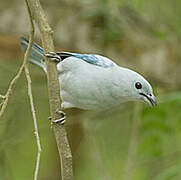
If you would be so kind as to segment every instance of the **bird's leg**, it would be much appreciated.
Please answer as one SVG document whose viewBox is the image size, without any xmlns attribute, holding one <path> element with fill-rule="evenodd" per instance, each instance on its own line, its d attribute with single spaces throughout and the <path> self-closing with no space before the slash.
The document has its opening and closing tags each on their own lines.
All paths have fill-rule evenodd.
<svg viewBox="0 0 181 180">
<path fill-rule="evenodd" d="M 43 55 L 46 56 L 46 57 L 51 59 L 53 61 L 57 62 L 57 63 L 61 61 L 61 57 L 60 56 L 53 52 L 49 52 Z"/>
</svg>

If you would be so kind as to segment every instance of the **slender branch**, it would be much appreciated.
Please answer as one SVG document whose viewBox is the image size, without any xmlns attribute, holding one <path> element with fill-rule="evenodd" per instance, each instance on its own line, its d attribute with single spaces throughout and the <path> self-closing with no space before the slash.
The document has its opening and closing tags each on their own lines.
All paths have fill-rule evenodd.
<svg viewBox="0 0 181 180">
<path fill-rule="evenodd" d="M 30 19 L 30 38 L 29 42 L 30 42 L 26 51 L 24 58 L 24 60 L 18 72 L 11 82 L 10 83 L 9 87 L 5 95 L 0 95 L 0 99 L 1 97 L 3 100 L 3 101 L 0 105 L 1 109 L 0 110 L 0 118 L 1 118 L 6 108 L 10 97 L 17 81 L 20 77 L 22 74 L 24 68 L 25 68 L 25 72 L 28 84 L 28 92 L 30 100 L 31 107 L 34 123 L 35 130 L 35 134 L 37 141 L 38 150 L 36 166 L 34 176 L 34 180 L 37 180 L 38 173 L 40 160 L 40 155 L 41 151 L 40 140 L 38 132 L 37 122 L 36 117 L 35 111 L 33 103 L 33 99 L 31 87 L 31 79 L 29 73 L 29 71 L 26 64 L 32 47 L 33 38 L 34 34 L 34 29 L 32 17 L 30 11 L 27 0 L 25 0 L 27 5 L 27 8 Z"/>
<path fill-rule="evenodd" d="M 40 161 L 41 152 L 41 148 L 40 139 L 38 131 L 37 120 L 34 106 L 32 92 L 31 83 L 31 79 L 28 68 L 27 67 L 26 65 L 25 68 L 25 72 L 28 84 L 28 94 L 30 101 L 31 109 L 33 117 L 34 126 L 35 132 L 34 131 L 35 135 L 36 138 L 38 151 L 37 156 L 36 165 L 34 173 L 34 180 L 37 180 L 38 176 Z"/>
<path fill-rule="evenodd" d="M 29 17 L 30 25 L 30 34 L 29 43 L 26 51 L 24 57 L 24 61 L 26 62 L 25 67 L 25 73 L 28 85 L 28 94 L 30 102 L 31 109 L 33 118 L 35 133 L 34 131 L 35 135 L 36 138 L 38 151 L 37 156 L 36 165 L 34 173 L 34 180 L 37 180 L 38 176 L 40 161 L 41 152 L 41 148 L 40 139 L 38 131 L 37 119 L 34 106 L 32 91 L 31 83 L 31 79 L 28 67 L 28 64 L 27 64 L 30 53 L 32 47 L 34 34 L 34 27 L 33 20 L 29 6 L 27 0 L 25 0 L 28 13 Z"/>
<path fill-rule="evenodd" d="M 67 136 L 66 128 L 62 125 L 53 123 L 53 128 L 59 152 L 61 164 L 61 172 L 62 180 L 72 180 L 73 178 L 72 161 L 72 156 Z M 34 19 L 37 24 L 41 34 L 42 43 L 44 50 L 45 53 L 54 51 L 54 48 L 52 36 L 53 32 L 50 27 L 48 23 L 44 12 L 39 1 L 40 0 L 28 0 L 28 3 L 30 7 L 32 15 Z M 60 114 L 56 113 L 57 109 L 60 109 L 60 85 L 58 80 L 58 76 L 56 64 L 52 62 L 51 62 L 47 60 L 49 59 L 45 58 L 47 70 L 47 74 L 48 90 L 49 94 L 50 110 L 51 116 L 53 120 L 62 118 Z"/>
<path fill-rule="evenodd" d="M 0 118 L 1 118 L 7 106 L 9 99 L 12 94 L 12 92 L 18 79 L 19 79 L 23 71 L 23 69 L 25 65 L 25 61 L 23 61 L 23 63 L 20 68 L 18 72 L 11 82 L 10 83 L 9 87 L 6 93 L 5 98 L 0 111 Z"/>
<path fill-rule="evenodd" d="M 24 60 L 18 72 L 15 77 L 14 77 L 10 83 L 9 87 L 5 95 L 6 96 L 2 96 L 1 94 L 1 98 L 3 98 L 3 101 L 0 105 L 1 106 L 0 113 L 0 118 L 1 118 L 6 108 L 9 101 L 9 99 L 11 96 L 17 81 L 20 77 L 22 74 L 24 67 L 26 63 L 26 61 Z"/>
</svg>

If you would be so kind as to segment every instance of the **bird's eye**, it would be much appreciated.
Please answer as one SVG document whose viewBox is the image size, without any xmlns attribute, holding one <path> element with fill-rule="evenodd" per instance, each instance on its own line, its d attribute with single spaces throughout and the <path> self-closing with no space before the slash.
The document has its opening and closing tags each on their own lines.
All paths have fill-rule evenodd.
<svg viewBox="0 0 181 180">
<path fill-rule="evenodd" d="M 135 86 L 137 89 L 141 89 L 142 88 L 142 84 L 140 82 L 136 82 L 135 85 Z"/>
</svg>

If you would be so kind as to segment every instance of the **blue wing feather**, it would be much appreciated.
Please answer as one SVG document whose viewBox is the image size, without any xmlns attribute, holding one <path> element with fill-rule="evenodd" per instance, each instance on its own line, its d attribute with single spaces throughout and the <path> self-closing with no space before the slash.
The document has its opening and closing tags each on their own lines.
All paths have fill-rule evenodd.
<svg viewBox="0 0 181 180">
<path fill-rule="evenodd" d="M 64 57 L 68 57 L 72 56 L 80 59 L 83 60 L 88 63 L 99 66 L 106 68 L 106 67 L 110 67 L 114 65 L 115 65 L 115 63 L 109 59 L 100 55 L 90 54 L 84 54 L 72 53 L 66 52 L 62 52 L 60 53 L 56 53 L 61 56 L 64 60 Z"/>
<path fill-rule="evenodd" d="M 68 57 L 75 57 L 81 60 L 83 60 L 88 63 L 102 67 L 107 68 L 107 67 L 111 67 L 115 65 L 115 63 L 109 59 L 103 56 L 94 54 L 82 54 L 67 52 L 58 52 L 57 55 L 60 56 L 61 60 L 63 60 L 67 58 Z M 30 56 L 30 60 L 31 62 L 40 66 L 44 68 L 45 70 L 44 53 L 43 48 L 34 43 L 33 42 L 32 50 Z M 21 47 L 24 52 L 26 51 L 29 42 L 26 38 L 22 37 L 21 40 Z"/>
</svg>

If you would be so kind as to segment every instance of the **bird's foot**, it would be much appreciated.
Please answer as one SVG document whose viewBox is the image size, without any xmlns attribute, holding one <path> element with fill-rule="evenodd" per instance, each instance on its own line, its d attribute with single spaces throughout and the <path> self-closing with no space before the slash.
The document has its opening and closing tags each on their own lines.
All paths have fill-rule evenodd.
<svg viewBox="0 0 181 180">
<path fill-rule="evenodd" d="M 61 60 L 60 56 L 53 52 L 49 52 L 43 55 L 46 56 L 46 57 L 51 59 L 51 60 L 56 62 L 60 62 Z"/>
<path fill-rule="evenodd" d="M 50 120 L 51 120 L 52 123 L 60 123 L 62 126 L 66 121 L 66 116 L 65 112 L 61 111 L 62 110 L 57 110 L 56 113 L 60 114 L 62 117 L 58 119 L 54 119 L 53 121 L 52 117 L 47 118 Z"/>
</svg>

